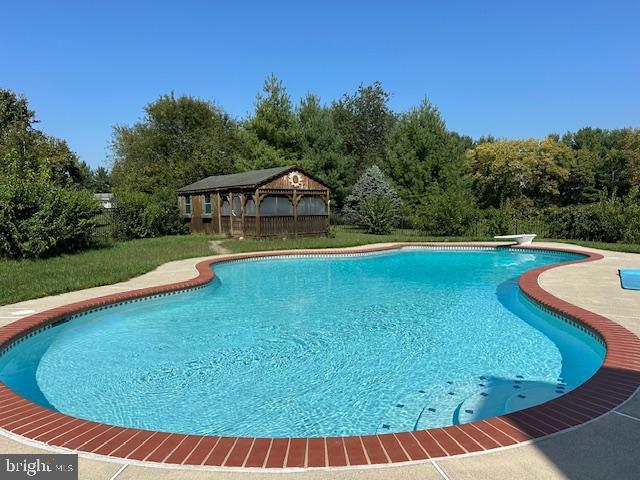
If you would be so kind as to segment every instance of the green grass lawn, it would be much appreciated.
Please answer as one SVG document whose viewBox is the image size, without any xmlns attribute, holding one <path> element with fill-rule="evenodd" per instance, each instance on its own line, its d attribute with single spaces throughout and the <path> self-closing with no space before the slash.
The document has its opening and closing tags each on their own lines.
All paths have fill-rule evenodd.
<svg viewBox="0 0 640 480">
<path fill-rule="evenodd" d="M 201 235 L 180 236 L 133 240 L 79 253 L 38 260 L 0 260 L 0 306 L 25 300 L 123 281 L 152 270 L 161 264 L 174 260 L 213 254 L 208 244 L 212 237 Z"/>
<path fill-rule="evenodd" d="M 347 247 L 363 245 L 374 243 L 401 242 L 455 242 L 494 241 L 493 237 L 439 237 L 423 235 L 413 230 L 397 230 L 389 235 L 376 235 L 368 234 L 356 227 L 346 226 L 332 227 L 332 231 L 335 235 L 331 237 L 315 237 L 283 238 L 275 237 L 260 239 L 226 239 L 220 244 L 229 251 L 236 253 L 255 251 L 281 250 L 286 249 L 310 249 Z M 572 240 L 546 239 L 540 237 L 539 241 L 570 243 L 598 249 L 635 253 L 640 253 L 640 244 L 609 243 Z"/>
<path fill-rule="evenodd" d="M 401 242 L 450 242 L 491 241 L 491 238 L 445 237 L 436 237 L 423 235 L 416 231 L 410 230 L 397 230 L 389 235 L 377 235 L 369 234 L 355 227 L 345 226 L 332 227 L 333 237 L 307 237 L 289 238 L 273 237 L 256 240 L 249 238 L 241 240 L 233 239 L 228 239 L 222 242 L 222 246 L 232 252 L 237 253 L 244 252 L 289 249 L 310 249 L 347 247 L 363 245 L 374 243 Z"/>
<path fill-rule="evenodd" d="M 222 240 L 221 246 L 234 253 L 286 249 L 309 249 L 347 247 L 376 243 L 413 241 L 448 242 L 489 241 L 493 238 L 445 237 L 434 237 L 422 235 L 418 232 L 409 230 L 399 230 L 389 235 L 380 236 L 368 234 L 354 227 L 341 226 L 332 228 L 334 235 L 330 237 L 315 237 L 252 239 L 239 240 L 199 235 L 176 236 L 128 241 L 80 253 L 39 260 L 0 260 L 0 306 L 25 300 L 123 281 L 145 273 L 168 261 L 214 254 L 208 244 L 212 239 Z M 640 245 L 618 244 L 569 240 L 549 240 L 576 244 L 588 247 L 626 252 L 640 253 Z"/>
<path fill-rule="evenodd" d="M 598 249 L 632 253 L 640 253 L 640 244 L 611 243 L 577 240 L 551 239 L 544 239 L 543 241 L 566 243 L 588 247 Z"/>
</svg>

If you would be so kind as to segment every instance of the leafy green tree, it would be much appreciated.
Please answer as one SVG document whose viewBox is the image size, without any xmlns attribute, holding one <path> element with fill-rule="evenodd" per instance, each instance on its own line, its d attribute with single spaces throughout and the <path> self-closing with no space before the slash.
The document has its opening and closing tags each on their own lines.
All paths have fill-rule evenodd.
<svg viewBox="0 0 640 480">
<path fill-rule="evenodd" d="M 585 205 L 575 205 L 562 208 L 550 209 L 546 219 L 552 234 L 555 237 L 607 242 L 617 242 L 623 239 L 626 221 L 621 200 L 615 197 L 610 198 L 602 195 L 598 202 Z"/>
<path fill-rule="evenodd" d="M 10 90 L 0 89 L 0 174 L 7 172 L 11 165 L 17 165 L 25 171 L 36 173 L 47 171 L 52 181 L 59 185 L 82 184 L 86 179 L 86 171 L 75 154 L 69 148 L 65 141 L 48 136 L 35 128 L 36 121 L 34 112 L 28 108 L 28 102 L 24 97 L 20 97 Z"/>
<path fill-rule="evenodd" d="M 95 227 L 94 217 L 101 209 L 89 191 L 82 188 L 86 180 L 87 170 L 63 140 L 50 137 L 35 128 L 35 113 L 29 109 L 27 100 L 8 90 L 0 90 L 0 257 L 18 258 L 47 256 L 87 247 L 91 244 Z"/>
<path fill-rule="evenodd" d="M 561 200 L 563 205 L 591 203 L 597 201 L 599 196 L 599 192 L 597 188 L 597 171 L 598 159 L 597 154 L 585 148 L 576 150 L 574 155 L 570 160 L 569 171 L 569 175 L 562 187 L 562 195 Z"/>
<path fill-rule="evenodd" d="M 16 95 L 13 91 L 5 89 L 0 89 L 0 131 L 4 137 L 12 128 L 25 129 L 29 129 L 35 121 L 35 112 L 29 109 L 27 98 Z"/>
<path fill-rule="evenodd" d="M 595 178 L 595 191 L 606 191 L 609 196 L 625 196 L 639 180 L 638 167 L 639 162 L 638 157 L 640 149 L 638 147 L 638 138 L 640 130 L 630 128 L 609 130 L 587 127 L 572 133 L 567 133 L 562 138 L 563 143 L 567 144 L 575 151 L 589 152 L 594 158 Z"/>
<path fill-rule="evenodd" d="M 375 82 L 371 85 L 365 86 L 361 84 L 354 94 L 344 94 L 342 98 L 333 103 L 332 108 L 335 123 L 345 143 L 347 153 L 354 158 L 356 174 L 360 174 L 367 168 L 375 164 L 382 164 L 385 156 L 385 150 L 388 137 L 395 122 L 395 116 L 388 105 L 390 95 L 383 88 L 380 82 Z"/>
<path fill-rule="evenodd" d="M 234 172 L 238 152 L 237 125 L 222 109 L 207 101 L 187 96 L 176 97 L 172 94 L 163 96 L 146 106 L 144 118 L 132 126 L 114 126 L 112 143 L 113 159 L 112 173 L 114 186 L 122 190 L 130 190 L 153 193 L 160 189 L 175 189 L 208 176 Z"/>
<path fill-rule="evenodd" d="M 391 218 L 392 224 L 398 224 L 402 217 L 402 202 L 395 191 L 391 186 L 378 166 L 374 165 L 370 167 L 363 173 L 354 186 L 350 195 L 346 198 L 342 212 L 348 220 L 367 228 L 371 234 L 388 229 L 379 223 L 386 218 Z M 383 198 L 387 200 L 372 200 Z"/>
<path fill-rule="evenodd" d="M 620 152 L 624 166 L 623 169 L 623 179 L 620 186 L 621 194 L 625 195 L 629 195 L 633 189 L 640 185 L 640 129 L 624 129 L 623 131 Z"/>
<path fill-rule="evenodd" d="M 595 153 L 599 157 L 605 157 L 607 150 L 613 148 L 612 137 L 608 131 L 599 128 L 585 127 L 574 133 L 569 132 L 562 136 L 562 142 L 573 148 L 575 150 L 585 148 L 590 151 Z"/>
<path fill-rule="evenodd" d="M 499 140 L 498 139 L 492 135 L 486 135 L 478 138 L 470 148 L 472 148 L 475 146 L 485 143 L 494 143 Z"/>
<path fill-rule="evenodd" d="M 624 198 L 623 202 L 624 214 L 625 218 L 624 225 L 624 230 L 622 238 L 622 242 L 633 244 L 640 244 L 640 185 L 635 185 L 630 190 L 628 195 Z"/>
<path fill-rule="evenodd" d="M 548 138 L 542 141 L 534 139 L 517 141 L 503 140 L 492 143 L 484 143 L 467 152 L 467 156 L 478 197 L 482 206 L 498 206 L 507 200 L 526 198 L 541 206 L 560 203 L 561 190 L 563 183 L 569 179 L 573 151 L 563 143 Z"/>
</svg>

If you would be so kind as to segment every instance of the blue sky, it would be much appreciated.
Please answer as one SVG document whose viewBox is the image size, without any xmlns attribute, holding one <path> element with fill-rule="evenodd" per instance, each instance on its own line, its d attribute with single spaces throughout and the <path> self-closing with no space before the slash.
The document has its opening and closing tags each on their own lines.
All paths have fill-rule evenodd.
<svg viewBox="0 0 640 480">
<path fill-rule="evenodd" d="M 266 76 L 272 72 L 281 78 L 295 102 L 309 90 L 328 102 L 360 84 L 380 80 L 392 94 L 391 105 L 395 111 L 405 110 L 427 96 L 441 111 L 450 129 L 475 137 L 486 134 L 513 138 L 538 137 L 590 125 L 608 128 L 640 125 L 640 1 L 384 1 L 216 2 L 212 1 L 90 2 L 4 0 L 0 33 L 0 86 L 26 95 L 47 133 L 66 139 L 82 159 L 94 166 L 106 164 L 112 125 L 129 124 L 141 118 L 143 106 L 163 93 L 190 94 L 215 101 L 236 117 L 247 116 Z"/>
</svg>

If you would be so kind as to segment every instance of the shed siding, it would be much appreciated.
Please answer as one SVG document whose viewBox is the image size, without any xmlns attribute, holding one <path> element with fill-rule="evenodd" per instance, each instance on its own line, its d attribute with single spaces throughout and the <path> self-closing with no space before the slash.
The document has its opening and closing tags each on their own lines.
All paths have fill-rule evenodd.
<svg viewBox="0 0 640 480">
<path fill-rule="evenodd" d="M 205 233 L 210 234 L 217 233 L 217 218 L 214 205 L 212 205 L 213 210 L 211 218 L 203 216 L 202 196 L 198 194 L 191 195 L 192 211 L 191 217 L 184 217 L 190 232 Z M 183 197 L 180 203 L 182 213 L 184 213 L 184 199 Z"/>
</svg>

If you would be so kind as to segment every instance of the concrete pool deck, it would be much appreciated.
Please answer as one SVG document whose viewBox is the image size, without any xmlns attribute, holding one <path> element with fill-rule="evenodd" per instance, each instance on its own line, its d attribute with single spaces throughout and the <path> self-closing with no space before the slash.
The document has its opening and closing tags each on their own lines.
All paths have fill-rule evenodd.
<svg viewBox="0 0 640 480">
<path fill-rule="evenodd" d="M 283 473 L 259 472 L 205 471 L 164 466 L 160 469 L 116 459 L 105 461 L 101 457 L 80 454 L 80 478 L 97 479 L 133 479 L 152 478 L 156 479 L 255 478 L 262 479 L 283 477 L 316 479 L 335 478 L 417 478 L 426 479 L 491 478 L 640 478 L 640 463 L 637 459 L 637 448 L 640 444 L 640 398 L 637 394 L 614 411 L 578 428 L 535 441 L 485 453 L 423 462 L 418 464 L 398 464 L 392 467 L 382 467 L 342 470 L 287 471 Z M 640 268 L 640 255 L 598 250 L 575 246 L 576 249 L 600 253 L 604 258 L 594 262 L 570 265 L 545 271 L 539 279 L 539 284 L 553 295 L 615 321 L 640 336 L 640 293 L 621 289 L 617 272 L 618 268 Z M 0 307 L 0 326 L 6 325 L 31 314 L 82 300 L 115 293 L 191 279 L 198 275 L 193 266 L 207 257 L 168 263 L 149 273 L 128 281 L 111 286 L 99 287 Z M 42 451 L 34 445 L 25 444 L 12 435 L 0 437 L 0 453 L 22 453 Z M 572 245 L 537 242 L 534 246 L 564 248 Z"/>
</svg>

